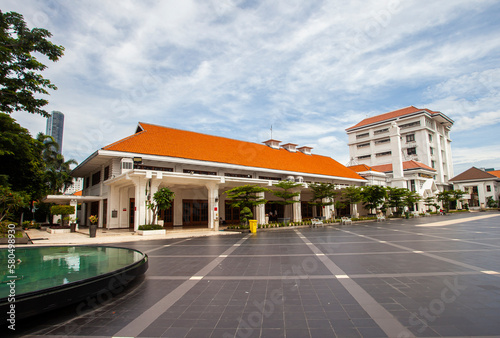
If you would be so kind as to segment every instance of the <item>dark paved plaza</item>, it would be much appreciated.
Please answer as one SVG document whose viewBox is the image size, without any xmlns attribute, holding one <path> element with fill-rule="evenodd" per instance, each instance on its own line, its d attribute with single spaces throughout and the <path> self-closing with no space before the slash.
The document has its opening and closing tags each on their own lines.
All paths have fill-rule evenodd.
<svg viewBox="0 0 500 338">
<path fill-rule="evenodd" d="M 147 337 L 357 337 L 431 337 L 500 336 L 500 212 L 487 212 L 374 222 L 329 226 L 322 228 L 296 228 L 261 231 L 256 234 L 247 234 L 123 243 L 119 246 L 141 250 L 149 255 L 149 269 L 143 279 L 118 295 L 108 293 L 82 304 L 17 323 L 21 335 Z"/>
</svg>

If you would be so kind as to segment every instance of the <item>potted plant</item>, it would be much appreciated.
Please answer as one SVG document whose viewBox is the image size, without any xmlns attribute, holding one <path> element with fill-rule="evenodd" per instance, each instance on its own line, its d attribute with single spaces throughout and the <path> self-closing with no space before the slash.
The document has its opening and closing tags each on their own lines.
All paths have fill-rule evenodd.
<svg viewBox="0 0 500 338">
<path fill-rule="evenodd" d="M 98 216 L 96 215 L 91 215 L 89 218 L 89 220 L 91 224 L 89 228 L 89 236 L 92 237 L 96 237 L 97 225 L 98 220 Z"/>
</svg>

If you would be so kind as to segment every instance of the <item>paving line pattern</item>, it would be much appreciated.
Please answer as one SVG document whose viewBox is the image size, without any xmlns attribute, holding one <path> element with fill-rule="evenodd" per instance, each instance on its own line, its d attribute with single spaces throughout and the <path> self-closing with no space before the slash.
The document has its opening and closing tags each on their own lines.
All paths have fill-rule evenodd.
<svg viewBox="0 0 500 338">
<path fill-rule="evenodd" d="M 341 284 L 386 334 L 390 337 L 414 337 L 414 335 L 405 327 L 391 314 L 371 296 L 352 279 L 313 243 L 308 240 L 300 231 L 296 230 L 295 231 L 317 257 L 338 280 Z"/>
<path fill-rule="evenodd" d="M 236 243 L 234 244 L 222 254 L 217 257 L 171 292 L 164 297 L 143 313 L 117 332 L 113 337 L 136 337 L 157 319 L 162 314 L 166 311 L 192 288 L 205 276 L 222 262 L 229 255 L 251 236 L 247 235 Z"/>
</svg>

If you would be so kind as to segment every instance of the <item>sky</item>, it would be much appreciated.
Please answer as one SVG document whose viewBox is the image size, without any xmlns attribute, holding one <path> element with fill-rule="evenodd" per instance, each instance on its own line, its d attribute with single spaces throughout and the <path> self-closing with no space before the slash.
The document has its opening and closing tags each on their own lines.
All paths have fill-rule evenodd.
<svg viewBox="0 0 500 338">
<path fill-rule="evenodd" d="M 365 118 L 413 105 L 444 113 L 455 121 L 451 134 L 455 176 L 472 166 L 500 169 L 500 1 L 464 0 L 444 1 L 412 0 L 368 1 L 364 0 L 300 1 L 289 0 L 255 1 L 224 0 L 204 1 L 181 0 L 175 1 L 102 1 L 0 0 L 0 10 L 21 12 L 30 27 L 47 28 L 53 35 L 51 42 L 65 47 L 65 55 L 56 64 L 39 56 L 48 67 L 42 74 L 59 88 L 49 94 L 46 111 L 58 110 L 65 114 L 63 154 L 80 162 L 102 147 L 134 133 L 138 121 L 259 143 L 272 138 L 288 143 L 314 147 L 313 153 L 329 156 L 344 164 L 349 162 L 346 129 Z M 46 118 L 16 111 L 12 116 L 34 136 L 39 132 L 45 132 Z"/>
</svg>

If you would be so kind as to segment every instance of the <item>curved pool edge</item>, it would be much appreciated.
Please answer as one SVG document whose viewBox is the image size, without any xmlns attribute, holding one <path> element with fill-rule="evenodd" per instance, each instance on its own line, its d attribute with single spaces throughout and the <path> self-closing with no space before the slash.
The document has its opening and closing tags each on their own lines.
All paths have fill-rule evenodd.
<svg viewBox="0 0 500 338">
<path fill-rule="evenodd" d="M 15 296 L 15 316 L 16 320 L 22 319 L 81 302 L 77 307 L 75 315 L 79 315 L 82 313 L 77 313 L 87 309 L 93 304 L 99 304 L 106 303 L 112 298 L 116 296 L 120 293 L 131 283 L 146 272 L 148 268 L 148 255 L 138 250 L 115 246 L 83 245 L 59 245 L 51 247 L 101 247 L 131 250 L 138 252 L 142 255 L 141 259 L 128 265 L 110 272 L 65 284 L 21 294 Z M 0 305 L 1 317 L 8 318 L 7 315 L 12 303 L 8 301 L 8 297 L 0 298 Z M 92 301 L 93 298 L 97 298 L 97 301 Z"/>
</svg>

